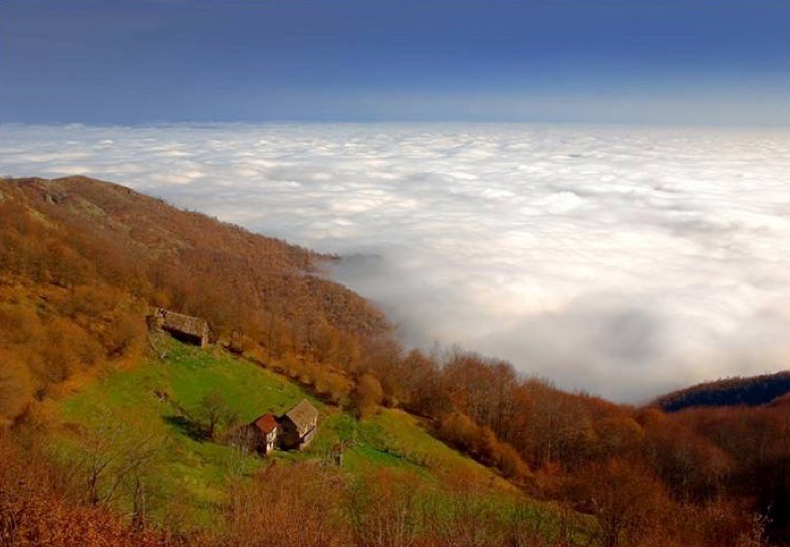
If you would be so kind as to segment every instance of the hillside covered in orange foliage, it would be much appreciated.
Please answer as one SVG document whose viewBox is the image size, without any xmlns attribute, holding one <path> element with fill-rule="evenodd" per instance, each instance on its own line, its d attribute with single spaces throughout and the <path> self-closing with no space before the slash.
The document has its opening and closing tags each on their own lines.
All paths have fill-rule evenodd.
<svg viewBox="0 0 790 547">
<path fill-rule="evenodd" d="M 94 545 L 243 545 L 258 536 L 260 545 L 278 544 L 256 535 L 261 522 L 250 520 L 244 536 L 183 535 L 163 527 L 132 521 L 104 506 L 83 503 L 61 483 L 35 442 L 37 428 L 46 427 L 35 409 L 73 383 L 89 383 L 109 363 L 133 363 L 152 350 L 144 318 L 156 306 L 207 319 L 215 346 L 288 375 L 327 403 L 365 420 L 383 406 L 401 409 L 421 418 L 435 437 L 489 467 L 530 497 L 554 501 L 566 511 L 588 520 L 594 532 L 582 542 L 605 546 L 727 546 L 790 545 L 790 409 L 787 405 L 686 409 L 669 414 L 659 407 L 632 408 L 587 395 L 562 392 L 546 382 L 518 374 L 509 363 L 461 351 L 438 354 L 406 349 L 396 340 L 384 314 L 367 301 L 322 274 L 324 266 L 335 259 L 195 213 L 177 210 L 164 202 L 109 183 L 78 177 L 55 179 L 0 179 L 0 421 L 0 544 L 72 545 L 76 536 Z M 249 487 L 274 494 L 276 485 L 303 490 L 304 494 L 278 498 L 270 508 L 284 519 L 296 509 L 315 535 L 292 537 L 290 544 L 343 545 L 480 545 L 480 538 L 465 531 L 481 524 L 471 515 L 463 522 L 408 524 L 394 501 L 392 510 L 378 516 L 382 534 L 355 535 L 354 511 L 340 518 L 305 498 L 344 504 L 342 478 L 325 469 L 315 473 L 322 485 L 301 479 L 290 483 L 286 472 L 275 469 Z M 487 537 L 486 545 L 536 545 L 539 537 L 514 533 Z M 386 479 L 375 487 L 382 497 L 396 490 Z M 575 540 L 566 535 L 540 544 L 571 545 Z"/>
</svg>

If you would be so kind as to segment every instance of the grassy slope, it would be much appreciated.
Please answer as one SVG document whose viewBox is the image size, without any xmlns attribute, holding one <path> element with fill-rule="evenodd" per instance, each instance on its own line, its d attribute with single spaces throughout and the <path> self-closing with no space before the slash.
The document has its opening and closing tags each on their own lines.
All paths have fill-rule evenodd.
<svg viewBox="0 0 790 547">
<path fill-rule="evenodd" d="M 319 431 L 310 448 L 300 453 L 276 453 L 274 459 L 284 461 L 326 457 L 332 444 L 340 440 L 348 441 L 342 465 L 353 479 L 382 468 L 390 468 L 397 473 L 419 477 L 421 484 L 429 485 L 429 490 L 440 497 L 460 482 L 475 484 L 476 495 L 504 504 L 512 504 L 519 497 L 514 488 L 486 468 L 449 448 L 429 435 L 414 417 L 397 410 L 385 410 L 370 419 L 360 422 L 336 408 L 323 405 L 284 377 L 218 351 L 197 349 L 168 340 L 164 360 L 150 359 L 130 370 L 115 372 L 58 402 L 58 414 L 62 423 L 52 443 L 61 458 L 84 460 L 96 444 L 91 439 L 110 440 L 109 444 L 130 445 L 141 439 L 155 451 L 146 465 L 145 482 L 152 491 L 150 507 L 156 520 L 178 519 L 185 527 L 206 525 L 217 506 L 222 503 L 232 478 L 246 476 L 266 464 L 265 460 L 213 442 L 202 441 L 190 435 L 186 417 L 195 415 L 200 399 L 211 389 L 219 389 L 244 423 L 265 412 L 281 413 L 303 398 L 309 398 L 320 411 Z M 168 393 L 164 402 L 155 393 Z"/>
<path fill-rule="evenodd" d="M 92 433 L 115 442 L 130 436 L 151 441 L 146 443 L 160 447 L 149 466 L 157 471 L 153 479 L 162 500 L 178 493 L 185 496 L 187 520 L 197 523 L 204 523 L 215 503 L 222 502 L 230 476 L 250 473 L 263 464 L 261 458 L 240 454 L 230 448 L 189 435 L 188 418 L 196 419 L 199 400 L 211 389 L 216 388 L 222 392 L 241 420 L 248 421 L 267 411 L 281 412 L 306 396 L 284 378 L 245 362 L 176 343 L 169 343 L 164 361 L 149 360 L 130 370 L 113 373 L 60 403 L 60 415 L 63 421 L 61 449 L 67 458 L 80 457 L 93 448 L 89 440 Z M 167 400 L 160 400 L 156 393 L 167 393 Z M 80 445 L 82 454 L 75 454 L 75 445 Z"/>
</svg>

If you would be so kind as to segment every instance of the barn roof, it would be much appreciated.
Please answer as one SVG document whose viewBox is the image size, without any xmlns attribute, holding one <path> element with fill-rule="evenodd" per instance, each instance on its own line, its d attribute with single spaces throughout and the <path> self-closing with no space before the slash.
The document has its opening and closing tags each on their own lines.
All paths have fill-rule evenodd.
<svg viewBox="0 0 790 547">
<path fill-rule="evenodd" d="M 317 419 L 318 414 L 317 410 L 308 400 L 304 399 L 285 414 L 296 425 L 299 430 L 306 428 L 313 420 Z"/>
<path fill-rule="evenodd" d="M 163 318 L 163 328 L 199 337 L 205 336 L 208 332 L 208 324 L 204 319 L 179 313 L 159 308 L 156 312 Z"/>
<path fill-rule="evenodd" d="M 261 416 L 253 421 L 253 425 L 260 429 L 263 433 L 268 434 L 274 431 L 277 427 L 277 423 L 275 417 L 271 414 L 268 413 Z"/>
</svg>

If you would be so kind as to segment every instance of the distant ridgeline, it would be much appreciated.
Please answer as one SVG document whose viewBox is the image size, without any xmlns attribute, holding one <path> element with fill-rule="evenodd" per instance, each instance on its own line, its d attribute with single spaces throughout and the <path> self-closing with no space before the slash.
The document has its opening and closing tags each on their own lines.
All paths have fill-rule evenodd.
<svg viewBox="0 0 790 547">
<path fill-rule="evenodd" d="M 771 403 L 778 404 L 785 400 L 785 396 L 790 392 L 790 370 L 776 373 L 744 378 L 736 377 L 700 384 L 665 395 L 656 400 L 656 404 L 668 412 L 675 412 L 688 407 L 753 406 L 758 406 Z"/>
</svg>

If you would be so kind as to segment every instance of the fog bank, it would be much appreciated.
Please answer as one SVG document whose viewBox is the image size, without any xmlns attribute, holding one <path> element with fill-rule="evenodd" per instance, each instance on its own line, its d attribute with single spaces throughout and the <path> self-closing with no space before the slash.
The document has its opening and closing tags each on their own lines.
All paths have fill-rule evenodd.
<svg viewBox="0 0 790 547">
<path fill-rule="evenodd" d="M 383 306 L 399 325 L 404 342 L 415 346 L 454 345 L 511 361 L 518 370 L 552 379 L 561 387 L 593 392 L 619 401 L 639 401 L 680 385 L 729 375 L 762 373 L 790 367 L 790 132 L 786 130 L 746 130 L 502 124 L 267 124 L 189 124 L 146 127 L 112 127 L 3 125 L 0 129 L 0 170 L 4 175 L 49 177 L 83 174 L 120 183 L 266 234 L 346 257 L 332 275 Z"/>
</svg>

